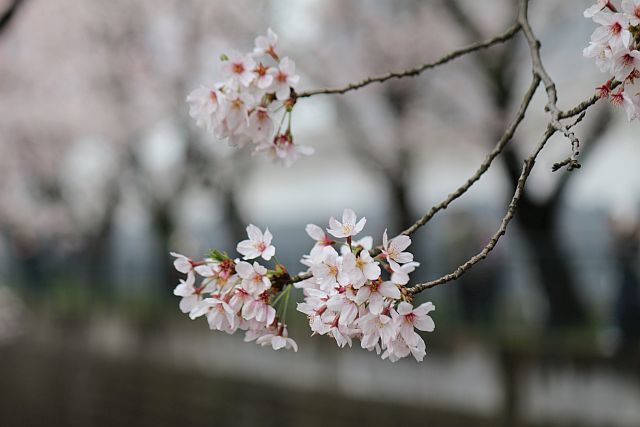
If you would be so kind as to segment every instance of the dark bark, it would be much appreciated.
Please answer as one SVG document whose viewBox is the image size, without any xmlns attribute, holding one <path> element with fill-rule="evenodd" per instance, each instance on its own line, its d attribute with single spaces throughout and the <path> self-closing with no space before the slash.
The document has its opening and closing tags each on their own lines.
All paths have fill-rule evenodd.
<svg viewBox="0 0 640 427">
<path fill-rule="evenodd" d="M 9 28 L 9 24 L 13 21 L 19 9 L 23 4 L 25 0 L 14 0 L 5 11 L 0 16 L 0 35 Z"/>
<path fill-rule="evenodd" d="M 232 242 L 239 242 L 246 239 L 246 225 L 239 208 L 235 195 L 233 191 L 222 191 L 221 194 L 224 211 L 224 220 L 228 227 L 228 235 Z"/>
<path fill-rule="evenodd" d="M 161 284 L 160 288 L 165 295 L 171 296 L 171 292 L 165 292 L 166 289 L 173 290 L 178 282 L 181 274 L 176 271 L 173 266 L 173 259 L 169 254 L 173 249 L 171 245 L 171 237 L 175 228 L 174 221 L 170 214 L 168 205 L 160 203 L 152 209 L 152 225 L 155 232 L 156 244 L 155 246 L 157 254 L 153 265 L 157 265 L 157 278 Z"/>
</svg>

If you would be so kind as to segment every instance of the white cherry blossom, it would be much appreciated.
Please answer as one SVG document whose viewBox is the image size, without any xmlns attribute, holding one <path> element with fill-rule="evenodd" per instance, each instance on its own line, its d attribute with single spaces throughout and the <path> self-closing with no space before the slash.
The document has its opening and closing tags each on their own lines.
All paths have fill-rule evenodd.
<svg viewBox="0 0 640 427">
<path fill-rule="evenodd" d="M 256 343 L 262 346 L 271 346 L 275 350 L 279 350 L 283 348 L 288 349 L 293 349 L 295 353 L 299 350 L 296 342 L 292 339 L 288 337 L 288 334 L 286 328 L 278 328 L 278 331 L 275 333 L 268 333 L 257 338 Z"/>
<path fill-rule="evenodd" d="M 257 107 L 249 114 L 247 133 L 253 142 L 258 143 L 264 143 L 270 139 L 274 129 L 273 120 L 272 120 L 268 110 L 264 107 Z"/>
<path fill-rule="evenodd" d="M 223 61 L 222 66 L 223 75 L 228 79 L 227 83 L 232 89 L 236 89 L 240 86 L 248 87 L 256 77 L 255 73 L 253 71 L 256 65 L 252 56 L 248 54 L 243 54 L 236 50 L 233 50 L 228 56 L 227 60 Z"/>
<path fill-rule="evenodd" d="M 399 333 L 403 338 L 406 343 L 415 345 L 420 338 L 413 328 L 423 331 L 431 332 L 436 328 L 432 318 L 427 314 L 436 308 L 431 302 L 426 302 L 415 308 L 410 304 L 404 301 L 399 303 L 396 312 L 392 316 L 398 327 Z"/>
<path fill-rule="evenodd" d="M 246 262 L 238 262 L 236 265 L 236 270 L 238 275 L 242 280 L 242 287 L 252 294 L 256 295 L 260 294 L 271 287 L 271 283 L 267 275 L 267 269 L 263 266 L 254 261 L 253 265 Z"/>
<path fill-rule="evenodd" d="M 585 18 L 591 18 L 596 14 L 604 9 L 605 7 L 612 6 L 611 1 L 609 0 L 597 0 L 596 4 L 593 5 L 586 9 L 583 14 Z"/>
<path fill-rule="evenodd" d="M 385 302 L 385 298 L 396 300 L 401 298 L 401 293 L 397 286 L 393 283 L 389 281 L 383 281 L 379 280 L 377 281 L 373 281 L 359 289 L 356 298 L 357 302 L 360 304 L 367 302 L 370 311 L 375 314 L 380 314 L 383 310 Z"/>
<path fill-rule="evenodd" d="M 337 221 L 334 217 L 330 217 L 329 224 L 330 228 L 327 229 L 328 233 L 338 238 L 345 238 L 354 236 L 361 232 L 366 222 L 366 218 L 361 218 L 358 222 L 356 214 L 352 209 L 347 208 L 343 211 L 342 222 Z"/>
<path fill-rule="evenodd" d="M 182 273 L 188 274 L 193 272 L 194 265 L 193 261 L 189 258 L 181 254 L 174 252 L 170 252 L 170 255 L 176 258 L 173 263 L 176 270 Z"/>
<path fill-rule="evenodd" d="M 291 90 L 296 88 L 300 78 L 296 73 L 295 62 L 287 57 L 284 57 L 279 63 L 277 68 L 270 69 L 269 72 L 273 77 L 273 81 L 270 90 L 275 92 L 277 99 L 281 101 L 289 99 Z"/>
<path fill-rule="evenodd" d="M 635 26 L 640 25 L 640 0 L 623 0 L 621 4 L 621 8 L 625 13 L 630 22 L 630 24 Z"/>
<path fill-rule="evenodd" d="M 275 49 L 278 41 L 278 37 L 276 33 L 271 30 L 273 29 L 268 28 L 266 36 L 260 36 L 256 37 L 255 42 L 255 47 L 253 51 L 254 55 L 262 55 L 267 54 L 271 56 L 277 60 L 278 58 L 276 54 Z"/>
<path fill-rule="evenodd" d="M 208 88 L 202 85 L 189 94 L 186 99 L 190 106 L 189 115 L 196 120 L 196 125 L 203 128 L 211 132 L 226 113 L 226 97 L 217 89 Z"/>
<path fill-rule="evenodd" d="M 261 257 L 268 262 L 275 254 L 275 247 L 271 245 L 272 235 L 267 228 L 263 235 L 262 231 L 259 228 L 251 224 L 246 228 L 249 239 L 240 242 L 237 246 L 237 251 L 245 257 L 242 258 L 246 260 Z"/>
<path fill-rule="evenodd" d="M 631 33 L 629 30 L 629 20 L 624 14 L 618 13 L 613 13 L 602 11 L 593 16 L 593 21 L 601 25 L 594 32 L 591 37 L 591 41 L 603 44 L 609 44 L 613 46 L 625 47 L 629 47 L 632 37 Z"/>
<path fill-rule="evenodd" d="M 406 285 L 409 281 L 409 274 L 413 272 L 420 264 L 413 261 L 400 266 L 397 264 L 395 264 L 397 270 L 392 268 L 391 281 L 396 284 L 401 285 Z"/>
</svg>

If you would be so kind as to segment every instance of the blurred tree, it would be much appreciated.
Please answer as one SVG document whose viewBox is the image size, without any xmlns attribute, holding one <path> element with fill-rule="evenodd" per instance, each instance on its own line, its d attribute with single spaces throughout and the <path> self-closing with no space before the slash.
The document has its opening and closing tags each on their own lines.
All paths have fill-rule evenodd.
<svg viewBox="0 0 640 427">
<path fill-rule="evenodd" d="M 544 198 L 537 198 L 530 192 L 525 192 L 521 200 L 521 206 L 516 217 L 522 233 L 526 240 L 540 275 L 538 282 L 547 299 L 549 312 L 549 324 L 555 326 L 583 324 L 586 319 L 587 312 L 580 294 L 576 277 L 570 266 L 569 257 L 558 234 L 558 220 L 568 182 L 575 174 L 563 172 L 552 191 Z M 519 45 L 516 40 L 511 40 L 491 50 L 484 50 L 474 56 L 481 72 L 493 109 L 492 114 L 494 118 L 492 122 L 496 124 L 495 131 L 491 138 L 491 143 L 499 138 L 510 117 L 513 104 L 518 101 L 517 81 L 512 76 L 514 69 L 514 58 Z M 470 41 L 482 40 L 485 36 L 478 22 L 474 21 L 458 0 L 447 0 L 440 3 Z M 609 109 L 600 109 L 597 117 L 591 120 L 589 139 L 585 141 L 581 154 L 583 164 L 611 122 Z M 500 157 L 513 187 L 517 181 L 521 168 L 521 159 L 517 148 L 519 144 L 513 139 Z M 511 2 L 512 15 L 517 16 L 517 2 Z"/>
</svg>

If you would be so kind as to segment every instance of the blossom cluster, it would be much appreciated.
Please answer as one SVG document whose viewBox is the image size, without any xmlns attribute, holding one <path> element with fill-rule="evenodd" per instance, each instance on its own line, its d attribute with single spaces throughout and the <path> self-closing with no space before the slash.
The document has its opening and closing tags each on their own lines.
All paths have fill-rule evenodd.
<svg viewBox="0 0 640 427">
<path fill-rule="evenodd" d="M 294 61 L 287 57 L 281 57 L 277 50 L 278 37 L 270 28 L 267 35 L 256 37 L 254 51 L 247 53 L 233 51 L 226 55 L 221 56 L 221 71 L 224 79 L 210 87 L 202 85 L 190 93 L 186 99 L 190 106 L 189 115 L 196 120 L 197 125 L 214 134 L 217 139 L 227 139 L 230 145 L 241 148 L 251 143 L 255 144 L 254 154 L 261 153 L 284 165 L 289 166 L 301 156 L 313 154 L 313 148 L 295 144 L 291 132 L 291 113 L 295 100 L 291 95 L 299 81 Z M 276 130 L 273 117 L 278 110 L 283 110 L 282 117 Z M 287 126 L 283 129 L 284 119 L 288 117 Z"/>
<path fill-rule="evenodd" d="M 227 254 L 214 250 L 207 259 L 195 261 L 176 253 L 170 253 L 175 257 L 174 266 L 180 272 L 186 274 L 174 290 L 174 294 L 182 298 L 179 305 L 182 312 L 194 319 L 205 315 L 210 328 L 232 334 L 239 330 L 245 331 L 245 341 L 254 341 L 263 346 L 270 346 L 275 350 L 283 348 L 297 350 L 297 344 L 293 339 L 289 338 L 285 321 L 290 286 L 281 287 L 272 285 L 272 280 L 277 283 L 277 278 L 287 272 L 277 263 L 274 270 L 269 270 L 255 260 L 252 264 L 246 261 L 258 258 L 268 261 L 275 255 L 275 247 L 271 244 L 272 236 L 268 229 L 263 233 L 257 226 L 249 225 L 247 231 L 249 239 L 238 243 L 237 250 L 243 256 L 243 260 L 230 258 Z M 280 316 L 276 308 L 278 302 L 282 302 L 279 306 Z"/>
<path fill-rule="evenodd" d="M 436 308 L 430 301 L 414 308 L 409 293 L 402 291 L 409 280 L 409 275 L 419 264 L 413 261 L 413 255 L 406 250 L 411 243 L 410 237 L 403 235 L 388 239 L 386 229 L 383 235 L 382 251 L 375 258 L 371 256 L 373 240 L 370 235 L 354 242 L 354 237 L 361 232 L 366 222 L 365 217 L 358 221 L 354 210 L 347 209 L 343 211 L 342 222 L 331 217 L 326 232 L 318 225 L 309 224 L 305 230 L 316 242 L 308 255 L 303 256 L 302 263 L 309 267 L 310 278 L 296 284 L 304 293 L 304 302 L 298 304 L 298 310 L 308 316 L 310 327 L 314 334 L 332 336 L 339 347 L 352 346 L 353 339 L 359 339 L 362 348 L 377 352 L 383 358 L 394 362 L 411 354 L 418 361 L 422 361 L 426 353 L 424 340 L 415 330 L 433 332 L 435 325 L 428 313 Z"/>
<path fill-rule="evenodd" d="M 628 119 L 640 118 L 640 92 L 633 86 L 640 77 L 640 0 L 623 0 L 618 8 L 611 0 L 598 0 L 596 4 L 585 10 L 584 16 L 591 19 L 600 26 L 593 32 L 589 46 L 583 50 L 584 57 L 595 58 L 596 64 L 601 71 L 610 75 L 611 79 L 596 90 L 601 98 L 609 98 L 612 105 L 621 106 L 625 109 Z M 612 88 L 614 80 L 620 83 L 617 89 Z"/>
</svg>

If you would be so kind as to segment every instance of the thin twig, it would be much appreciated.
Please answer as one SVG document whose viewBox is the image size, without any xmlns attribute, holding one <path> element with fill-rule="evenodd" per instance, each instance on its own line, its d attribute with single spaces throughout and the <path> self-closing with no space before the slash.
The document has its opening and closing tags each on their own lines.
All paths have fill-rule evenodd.
<svg viewBox="0 0 640 427">
<path fill-rule="evenodd" d="M 557 130 L 553 125 L 549 124 L 544 134 L 535 151 L 524 161 L 514 194 L 498 229 L 481 251 L 459 266 L 456 270 L 437 279 L 425 283 L 417 284 L 407 289 L 408 293 L 415 294 L 422 291 L 457 279 L 483 259 L 490 253 L 507 230 L 508 225 L 513 218 L 515 214 L 527 180 L 535 163 L 536 158 L 549 139 Z"/>
<path fill-rule="evenodd" d="M 597 95 L 593 95 L 593 96 L 577 105 L 577 106 L 569 110 L 565 111 L 561 111 L 559 115 L 559 119 L 564 119 L 568 118 L 573 117 L 585 111 L 592 106 L 602 98 Z M 619 81 L 615 81 L 610 84 L 610 89 L 612 90 L 619 86 L 622 83 Z"/>
<path fill-rule="evenodd" d="M 551 114 L 551 125 L 557 130 L 561 132 L 571 141 L 572 149 L 571 159 L 577 162 L 577 156 L 579 155 L 580 145 L 579 139 L 575 135 L 567 126 L 560 122 L 561 112 L 557 105 L 557 91 L 555 83 L 548 74 L 541 60 L 540 49 L 541 45 L 538 39 L 534 35 L 528 20 L 528 0 L 520 0 L 519 7 L 518 21 L 520 24 L 529 47 L 532 63 L 532 72 L 540 77 L 545 85 L 548 101 L 545 109 Z"/>
<path fill-rule="evenodd" d="M 486 157 L 480 166 L 472 176 L 468 178 L 466 182 L 452 193 L 448 195 L 446 199 L 434 206 L 411 226 L 402 232 L 402 234 L 411 235 L 419 228 L 427 223 L 438 211 L 446 209 L 452 202 L 464 194 L 473 184 L 479 180 L 482 176 L 490 167 L 493 161 L 502 151 L 507 144 L 512 138 L 522 120 L 523 120 L 535 92 L 540 82 L 539 76 L 534 75 L 532 82 L 525 94 L 517 113 L 515 117 L 503 135 L 491 151 Z"/>
<path fill-rule="evenodd" d="M 559 168 L 566 165 L 576 168 L 580 166 L 576 158 L 579 152 L 579 140 L 570 130 L 584 118 L 586 110 L 597 102 L 601 98 L 593 96 L 567 111 L 560 110 L 557 105 L 557 91 L 554 82 L 544 68 L 540 54 L 540 44 L 534 35 L 527 17 L 528 0 L 521 0 L 517 23 L 504 33 L 488 41 L 471 45 L 466 48 L 453 52 L 436 62 L 401 72 L 390 73 L 383 76 L 371 78 L 337 89 L 322 89 L 298 94 L 297 97 L 307 97 L 317 94 L 340 94 L 360 88 L 374 82 L 383 82 L 390 79 L 416 75 L 425 70 L 447 62 L 459 56 L 510 39 L 522 28 L 528 43 L 531 54 L 533 80 L 524 96 L 516 115 L 496 145 L 488 155 L 475 173 L 461 186 L 444 200 L 433 207 L 402 234 L 410 235 L 425 224 L 438 212 L 447 208 L 451 203 L 469 190 L 491 166 L 492 162 L 503 150 L 506 145 L 512 138 L 524 117 L 538 86 L 542 82 L 546 89 L 548 101 L 545 108 L 551 115 L 547 128 L 533 153 L 524 161 L 512 199 L 498 229 L 481 251 L 459 266 L 453 272 L 431 281 L 415 285 L 405 289 L 412 295 L 427 289 L 455 280 L 487 256 L 494 248 L 507 229 L 516 212 L 528 178 L 534 166 L 537 157 L 548 141 L 556 132 L 560 132 L 572 142 L 572 156 L 566 160 L 556 164 Z M 308 272 L 291 278 L 292 284 L 312 277 L 312 273 Z M 559 120 L 579 116 L 571 125 L 565 125 Z M 379 246 L 370 251 L 372 257 L 382 252 Z M 614 81 L 612 88 L 620 84 Z"/>
<path fill-rule="evenodd" d="M 521 28 L 519 23 L 515 23 L 504 32 L 488 40 L 471 44 L 463 48 L 453 51 L 434 62 L 423 64 L 414 68 L 401 71 L 392 72 L 382 75 L 374 77 L 369 77 L 357 83 L 352 83 L 340 88 L 330 88 L 318 89 L 294 94 L 295 99 L 309 97 L 320 94 L 341 94 L 364 87 L 376 82 L 381 83 L 394 78 L 400 78 L 412 76 L 416 76 L 426 70 L 431 69 L 465 55 L 506 41 L 512 38 Z"/>
</svg>

